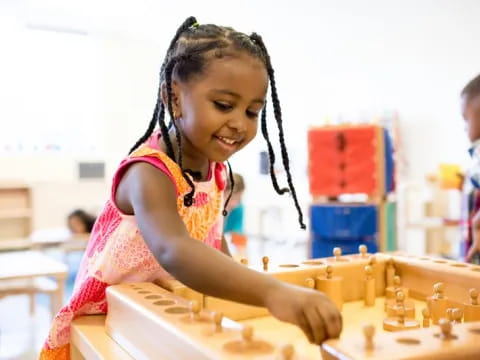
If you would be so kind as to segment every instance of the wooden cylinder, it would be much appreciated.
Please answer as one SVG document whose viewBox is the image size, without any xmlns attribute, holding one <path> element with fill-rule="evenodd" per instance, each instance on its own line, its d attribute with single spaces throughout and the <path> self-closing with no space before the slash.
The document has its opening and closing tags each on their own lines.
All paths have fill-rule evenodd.
<svg viewBox="0 0 480 360">
<path fill-rule="evenodd" d="M 342 277 L 331 277 L 329 280 L 325 277 L 317 277 L 315 282 L 315 286 L 317 290 L 324 292 L 337 307 L 340 311 L 343 305 L 342 286 Z"/>
</svg>

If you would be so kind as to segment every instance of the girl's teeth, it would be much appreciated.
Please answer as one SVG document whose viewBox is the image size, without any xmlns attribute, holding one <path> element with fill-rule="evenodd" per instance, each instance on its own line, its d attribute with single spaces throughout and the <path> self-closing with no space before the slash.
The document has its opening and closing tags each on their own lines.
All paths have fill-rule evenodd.
<svg viewBox="0 0 480 360">
<path fill-rule="evenodd" d="M 219 137 L 221 140 L 230 145 L 232 145 L 236 142 L 235 141 L 228 139 L 227 139 L 223 137 Z"/>
</svg>

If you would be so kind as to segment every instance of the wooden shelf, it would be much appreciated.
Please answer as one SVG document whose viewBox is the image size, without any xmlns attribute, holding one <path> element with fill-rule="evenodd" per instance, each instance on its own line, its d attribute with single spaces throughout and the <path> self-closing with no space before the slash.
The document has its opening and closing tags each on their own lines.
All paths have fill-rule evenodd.
<svg viewBox="0 0 480 360">
<path fill-rule="evenodd" d="M 30 218 L 32 215 L 32 210 L 30 209 L 12 209 L 10 210 L 0 210 L 0 220 L 3 219 L 24 218 Z"/>
</svg>

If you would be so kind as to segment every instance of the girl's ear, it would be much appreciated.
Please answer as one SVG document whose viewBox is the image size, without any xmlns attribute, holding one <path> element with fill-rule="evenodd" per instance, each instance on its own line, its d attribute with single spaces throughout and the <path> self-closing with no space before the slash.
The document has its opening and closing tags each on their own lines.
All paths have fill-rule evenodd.
<svg viewBox="0 0 480 360">
<path fill-rule="evenodd" d="M 178 118 L 182 116 L 181 111 L 180 100 L 180 93 L 179 95 L 180 88 L 177 82 L 176 81 L 172 81 L 172 95 L 171 93 L 172 99 L 171 98 L 172 106 L 172 110 L 173 112 L 176 116 Z M 164 104 L 166 111 L 167 114 L 168 112 L 168 107 L 166 83 L 164 82 L 163 81 L 161 88 L 161 93 L 162 103 Z"/>
</svg>

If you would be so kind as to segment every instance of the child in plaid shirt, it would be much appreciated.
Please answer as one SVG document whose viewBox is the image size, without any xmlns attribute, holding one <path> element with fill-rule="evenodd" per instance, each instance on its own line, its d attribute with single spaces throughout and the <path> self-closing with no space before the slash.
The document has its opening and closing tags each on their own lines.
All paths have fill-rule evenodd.
<svg viewBox="0 0 480 360">
<path fill-rule="evenodd" d="M 462 114 L 465 120 L 469 138 L 471 142 L 471 146 L 469 150 L 472 160 L 471 165 L 467 172 L 464 184 L 464 206 L 463 215 L 465 227 L 463 234 L 463 254 L 467 262 L 480 263 L 480 74 L 467 84 L 461 93 L 462 107 Z"/>
</svg>

